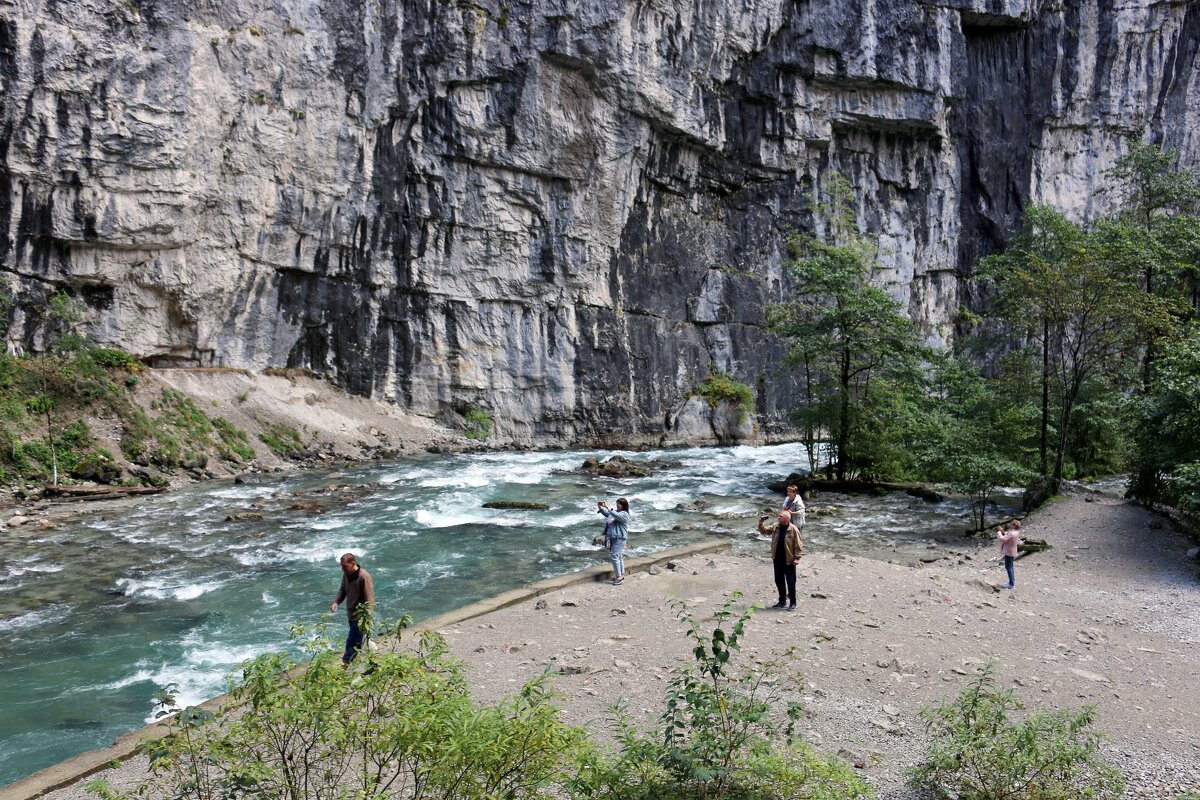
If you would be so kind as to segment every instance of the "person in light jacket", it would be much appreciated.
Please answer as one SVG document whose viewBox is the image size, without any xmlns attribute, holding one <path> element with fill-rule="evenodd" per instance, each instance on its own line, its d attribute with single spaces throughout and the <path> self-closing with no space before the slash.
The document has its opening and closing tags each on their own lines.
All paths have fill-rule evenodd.
<svg viewBox="0 0 1200 800">
<path fill-rule="evenodd" d="M 797 485 L 793 484 L 788 486 L 785 499 L 782 508 L 790 513 L 791 517 L 791 522 L 802 534 L 805 523 L 805 518 L 806 508 Z"/>
<path fill-rule="evenodd" d="M 616 500 L 616 511 L 612 510 L 605 501 L 599 501 L 597 505 L 599 513 L 605 516 L 606 520 L 605 533 L 605 546 L 609 553 L 609 559 L 613 567 L 613 574 L 612 585 L 619 585 L 623 582 L 624 574 L 624 560 L 623 555 L 628 537 L 628 528 L 630 521 L 629 501 L 622 496 Z"/>
<path fill-rule="evenodd" d="M 768 525 L 769 516 L 764 515 L 759 518 L 758 529 L 763 535 L 771 536 L 771 549 L 774 572 L 774 578 L 779 598 L 773 608 L 782 609 L 786 607 L 790 612 L 797 609 L 796 580 L 796 567 L 804 549 L 799 530 L 791 521 L 791 512 L 784 510 L 779 513 L 776 525 Z"/>
<path fill-rule="evenodd" d="M 1020 521 L 1016 520 L 1007 526 L 1000 526 L 997 530 L 997 537 L 999 541 L 1005 567 L 1008 577 L 1008 583 L 1002 586 L 1003 589 L 1015 589 L 1015 560 L 1018 553 L 1018 547 L 1020 539 Z"/>
</svg>

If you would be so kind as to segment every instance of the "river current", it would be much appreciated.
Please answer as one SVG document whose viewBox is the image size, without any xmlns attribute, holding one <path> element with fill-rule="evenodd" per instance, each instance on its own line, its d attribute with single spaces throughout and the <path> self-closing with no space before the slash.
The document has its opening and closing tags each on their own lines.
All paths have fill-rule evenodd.
<svg viewBox="0 0 1200 800">
<path fill-rule="evenodd" d="M 738 547 L 761 547 L 752 537 L 756 513 L 780 502 L 764 485 L 806 465 L 800 445 L 621 453 L 632 460 L 661 459 L 680 463 L 649 478 L 598 478 L 578 471 L 585 457 L 612 455 L 596 451 L 507 452 L 430 456 L 345 470 L 266 476 L 259 485 L 207 482 L 116 509 L 89 511 L 51 531 L 5 530 L 0 589 L 0 786 L 85 750 L 106 745 L 152 716 L 151 696 L 164 684 L 177 684 L 181 705 L 196 702 L 222 692 L 225 678 L 243 660 L 287 645 L 289 624 L 330 619 L 328 607 L 339 585 L 338 555 L 353 550 L 374 577 L 380 611 L 390 617 L 406 611 L 421 619 L 526 583 L 600 563 L 602 554 L 590 541 L 602 528 L 595 500 L 628 496 L 634 518 L 628 555 L 632 558 L 716 534 L 731 536 Z M 961 534 L 969 513 L 965 499 L 928 505 L 899 493 L 881 497 L 820 496 L 805 528 L 806 550 L 828 550 L 907 560 L 934 541 L 968 547 Z M 490 511 L 482 503 L 499 499 L 548 503 L 547 511 Z M 701 512 L 676 509 L 699 499 L 709 504 Z M 344 631 L 344 616 L 338 614 L 335 633 Z M 998 499 L 1011 505 L 1016 499 L 1010 492 Z"/>
</svg>

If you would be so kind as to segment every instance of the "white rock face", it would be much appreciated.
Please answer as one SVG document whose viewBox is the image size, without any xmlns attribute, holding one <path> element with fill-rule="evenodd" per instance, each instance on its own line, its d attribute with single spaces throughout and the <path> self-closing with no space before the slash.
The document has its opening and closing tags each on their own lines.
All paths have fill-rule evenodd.
<svg viewBox="0 0 1200 800">
<path fill-rule="evenodd" d="M 887 0 L 837 0 L 833 3 L 493 0 L 472 4 L 339 0 L 187 2 L 183 0 L 7 0 L 0 4 L 0 260 L 15 295 L 9 346 L 37 346 L 37 312 L 49 292 L 66 287 L 86 300 L 91 335 L 161 364 L 307 367 L 358 393 L 386 399 L 435 418 L 474 404 L 489 409 L 501 435 L 519 441 L 658 437 L 679 417 L 689 392 L 709 371 L 722 370 L 755 387 L 757 408 L 768 427 L 790 404 L 790 384 L 779 375 L 780 346 L 761 332 L 762 309 L 795 291 L 785 265 L 788 234 L 813 228 L 808 199 L 837 169 L 860 190 L 859 222 L 882 237 L 880 279 L 934 341 L 950 338 L 963 280 L 979 254 L 995 248 L 1028 200 L 1054 203 L 1083 218 L 1106 170 L 1134 139 L 1147 137 L 1200 161 L 1200 11 L 1194 3 L 1032 4 L 1023 0 L 949 0 L 933 5 Z"/>
</svg>

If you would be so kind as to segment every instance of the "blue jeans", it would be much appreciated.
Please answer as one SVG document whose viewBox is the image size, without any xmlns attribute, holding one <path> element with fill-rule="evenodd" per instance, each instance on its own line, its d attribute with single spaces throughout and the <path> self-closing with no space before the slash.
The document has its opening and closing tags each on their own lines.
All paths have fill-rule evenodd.
<svg viewBox="0 0 1200 800">
<path fill-rule="evenodd" d="M 612 565 L 615 577 L 620 578 L 624 576 L 624 563 L 623 554 L 626 542 L 623 538 L 616 540 L 610 540 L 610 546 L 609 559 Z"/>
<path fill-rule="evenodd" d="M 354 659 L 358 652 L 364 645 L 365 637 L 356 620 L 350 620 L 349 625 L 349 633 L 346 640 L 345 650 L 342 659 L 344 663 L 348 663 Z"/>
<path fill-rule="evenodd" d="M 1015 575 L 1014 568 L 1015 558 L 1011 556 L 1004 556 L 1004 564 L 1008 577 L 1008 586 L 1015 586 Z"/>
</svg>

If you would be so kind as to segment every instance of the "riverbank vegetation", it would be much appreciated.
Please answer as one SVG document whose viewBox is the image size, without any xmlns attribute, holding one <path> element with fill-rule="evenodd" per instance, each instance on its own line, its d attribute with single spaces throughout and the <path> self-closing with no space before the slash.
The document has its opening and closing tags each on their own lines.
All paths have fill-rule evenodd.
<svg viewBox="0 0 1200 800">
<path fill-rule="evenodd" d="M 120 350 L 95 345 L 77 331 L 82 316 L 77 300 L 61 292 L 51 296 L 41 313 L 42 351 L 35 355 L 0 354 L 0 483 L 12 485 L 28 482 L 67 483 L 78 480 L 110 484 L 166 484 L 166 475 L 177 469 L 200 469 L 211 455 L 235 464 L 255 457 L 246 433 L 225 419 L 210 416 L 185 394 L 166 388 L 145 407 L 133 397 L 141 381 L 143 366 L 136 358 Z M 120 452 L 105 446 L 95 427 L 103 426 Z M 123 461 L 135 469 L 126 473 Z"/>
<path fill-rule="evenodd" d="M 1200 507 L 1200 395 L 1200 175 L 1177 168 L 1174 155 L 1137 143 L 1110 173 L 1106 196 L 1095 200 L 1112 213 L 1085 225 L 1050 207 L 1029 206 L 1005 250 L 983 258 L 973 278 L 984 305 L 979 314 L 963 311 L 953 349 L 935 349 L 923 344 L 900 303 L 872 281 L 882 253 L 877 244 L 856 226 L 854 196 L 844 179 L 834 178 L 814 204 L 817 231 L 792 240 L 792 270 L 799 286 L 797 298 L 769 310 L 769 325 L 788 343 L 788 364 L 796 370 L 803 402 L 796 416 L 813 464 L 833 478 L 945 481 L 975 498 L 981 512 L 994 486 L 1035 483 L 1043 495 L 1054 493 L 1061 481 L 1132 470 L 1131 494 L 1145 502 L 1166 501 L 1194 511 Z"/>
<path fill-rule="evenodd" d="M 177 709 L 170 687 L 158 699 L 171 732 L 142 746 L 150 758 L 150 774 L 140 785 L 125 790 L 99 779 L 86 787 L 104 800 L 131 800 L 154 797 L 202 800 L 218 796 L 286 797 L 298 800 L 343 796 L 445 800 L 562 798 L 572 800 L 865 800 L 875 793 L 846 760 L 824 754 L 796 732 L 806 713 L 797 699 L 804 689 L 794 648 L 769 663 L 741 655 L 754 606 L 739 612 L 740 593 L 735 592 L 714 615 L 702 621 L 684 603 L 675 606 L 693 648 L 691 664 L 672 670 L 656 722 L 636 720 L 618 699 L 613 708 L 615 742 L 602 744 L 591 732 L 563 721 L 547 671 L 495 705 L 479 704 L 470 694 L 462 663 L 452 657 L 442 636 L 428 631 L 403 647 L 367 649 L 350 670 L 344 670 L 327 625 L 297 626 L 292 632 L 306 658 L 271 652 L 246 663 L 232 683 L 229 701 L 217 714 L 198 708 Z M 933 737 L 924 757 L 910 775 L 914 784 L 941 795 L 982 800 L 1000 796 L 1112 798 L 1121 792 L 1121 775 L 1100 758 L 1092 711 L 1035 713 L 1017 723 L 1009 719 L 1017 704 L 1013 692 L 997 688 L 992 664 L 958 699 L 923 712 Z M 408 620 L 376 626 L 399 637 Z"/>
</svg>

